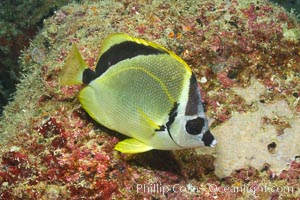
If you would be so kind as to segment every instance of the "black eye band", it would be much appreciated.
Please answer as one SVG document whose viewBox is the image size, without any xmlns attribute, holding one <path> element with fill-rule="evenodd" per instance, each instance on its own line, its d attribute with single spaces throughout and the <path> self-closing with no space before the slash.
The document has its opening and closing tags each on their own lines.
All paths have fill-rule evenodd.
<svg viewBox="0 0 300 200">
<path fill-rule="evenodd" d="M 187 121 L 185 128 L 186 126 L 186 130 L 189 134 L 194 135 L 200 134 L 204 125 L 204 119 L 199 117 L 194 119 Z"/>
</svg>

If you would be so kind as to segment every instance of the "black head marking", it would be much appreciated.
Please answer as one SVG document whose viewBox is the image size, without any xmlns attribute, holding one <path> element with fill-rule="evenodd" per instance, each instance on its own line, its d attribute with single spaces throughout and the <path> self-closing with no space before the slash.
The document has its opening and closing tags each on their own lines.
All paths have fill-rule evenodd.
<svg viewBox="0 0 300 200">
<path fill-rule="evenodd" d="M 170 137 L 174 142 L 174 143 L 178 145 L 173 138 L 170 132 L 170 127 L 173 123 L 174 122 L 177 115 L 177 111 L 179 104 L 177 103 L 175 103 L 169 114 L 169 118 L 167 123 L 166 124 L 167 130 Z"/>
<path fill-rule="evenodd" d="M 174 122 L 177 115 L 177 111 L 179 104 L 177 103 L 175 103 L 172 109 L 169 114 L 169 118 L 167 123 L 166 124 L 167 129 L 169 132 L 170 127 L 173 123 Z"/>
<path fill-rule="evenodd" d="M 210 146 L 214 140 L 214 137 L 209 130 L 203 135 L 202 141 L 203 141 L 205 146 Z"/>
<path fill-rule="evenodd" d="M 204 119 L 199 117 L 191 120 L 188 120 L 185 127 L 186 127 L 186 131 L 190 134 L 192 135 L 196 135 L 200 134 L 205 123 Z"/>
<path fill-rule="evenodd" d="M 194 74 L 193 73 L 190 80 L 190 84 L 188 100 L 185 112 L 186 115 L 196 115 L 198 111 L 198 105 L 201 100 L 200 93 L 197 82 L 196 78 Z"/>
</svg>

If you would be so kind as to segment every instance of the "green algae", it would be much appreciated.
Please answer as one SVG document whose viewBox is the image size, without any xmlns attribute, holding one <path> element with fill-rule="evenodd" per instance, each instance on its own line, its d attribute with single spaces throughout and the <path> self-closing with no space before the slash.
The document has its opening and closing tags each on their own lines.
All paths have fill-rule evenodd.
<svg viewBox="0 0 300 200">
<path fill-rule="evenodd" d="M 284 25 L 283 26 L 283 36 L 286 40 L 290 40 L 293 41 L 298 42 L 300 38 L 300 33 L 299 29 L 295 28 L 289 29 L 288 28 L 286 24 Z"/>
</svg>

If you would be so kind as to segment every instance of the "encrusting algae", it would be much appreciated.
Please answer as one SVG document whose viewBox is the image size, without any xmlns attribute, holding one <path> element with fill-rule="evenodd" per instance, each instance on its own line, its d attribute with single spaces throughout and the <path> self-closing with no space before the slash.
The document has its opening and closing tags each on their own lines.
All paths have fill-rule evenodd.
<svg viewBox="0 0 300 200">
<path fill-rule="evenodd" d="M 1 139 L 0 162 L 0 199 L 139 199 L 143 198 L 168 199 L 245 199 L 249 198 L 272 199 L 298 199 L 300 186 L 299 182 L 300 170 L 299 152 L 300 76 L 299 23 L 282 9 L 266 1 L 261 0 L 254 3 L 246 1 L 115 1 L 84 1 L 80 4 L 70 4 L 62 8 L 44 22 L 44 27 L 32 42 L 30 48 L 24 52 L 21 61 L 26 74 L 18 88 L 15 99 L 5 108 L 0 124 Z M 95 123 L 81 107 L 76 97 L 83 86 L 59 86 L 58 78 L 72 44 L 76 43 L 78 50 L 89 68 L 95 69 L 101 43 L 106 36 L 117 31 L 157 43 L 176 53 L 191 67 L 201 87 L 201 95 L 211 131 L 218 140 L 217 149 L 206 148 L 172 151 L 151 151 L 131 156 L 114 151 L 114 146 L 125 137 Z"/>
</svg>

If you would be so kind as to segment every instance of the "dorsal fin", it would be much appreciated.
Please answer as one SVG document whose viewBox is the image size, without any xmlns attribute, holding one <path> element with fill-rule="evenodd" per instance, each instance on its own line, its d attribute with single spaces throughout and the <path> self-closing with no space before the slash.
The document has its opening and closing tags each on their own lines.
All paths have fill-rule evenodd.
<svg viewBox="0 0 300 200">
<path fill-rule="evenodd" d="M 96 73 L 98 77 L 100 76 L 110 67 L 123 60 L 135 57 L 141 55 L 149 55 L 158 54 L 169 53 L 165 48 L 158 45 L 154 43 L 145 41 L 146 40 L 130 37 L 129 35 L 121 33 L 115 33 L 117 34 L 112 34 L 107 37 L 103 42 L 100 53 L 98 61 L 96 68 Z"/>
<path fill-rule="evenodd" d="M 159 45 L 154 43 L 140 38 L 136 38 L 132 37 L 127 34 L 123 33 L 112 33 L 103 40 L 98 58 L 99 60 L 100 58 L 100 57 L 112 47 L 116 45 L 120 44 L 124 42 L 131 42 L 139 44 L 143 46 L 148 46 L 152 47 L 152 48 L 162 52 L 169 53 L 169 51 L 163 47 Z"/>
</svg>

